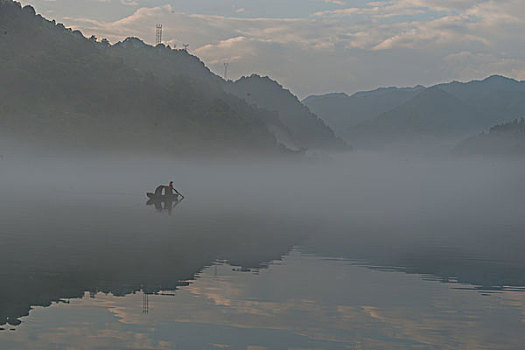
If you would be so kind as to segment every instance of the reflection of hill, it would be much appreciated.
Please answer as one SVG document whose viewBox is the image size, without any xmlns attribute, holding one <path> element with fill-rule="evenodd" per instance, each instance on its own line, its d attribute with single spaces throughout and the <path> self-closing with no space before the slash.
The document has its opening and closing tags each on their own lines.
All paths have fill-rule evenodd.
<svg viewBox="0 0 525 350">
<path fill-rule="evenodd" d="M 41 201 L 42 209 L 24 218 L 27 213 L 25 209 L 19 207 L 2 209 L 12 214 L 12 219 L 2 221 L 2 243 L 0 247 L 0 274 L 2 278 L 2 288 L 0 292 L 0 325 L 8 321 L 16 325 L 18 318 L 27 314 L 32 306 L 46 306 L 59 299 L 81 297 L 85 291 L 95 292 L 100 291 L 123 295 L 142 289 L 149 293 L 161 290 L 175 290 L 179 285 L 179 281 L 191 279 L 204 267 L 210 265 L 217 259 L 224 259 L 247 268 L 264 266 L 269 261 L 279 259 L 291 249 L 300 239 L 299 235 L 287 230 L 286 226 L 270 217 L 263 220 L 246 215 L 235 219 L 226 213 L 203 217 L 199 212 L 186 217 L 177 216 L 177 208 L 172 216 L 159 215 L 142 205 L 130 211 L 111 208 L 96 209 L 100 203 L 73 203 L 65 202 L 45 207 Z"/>
<path fill-rule="evenodd" d="M 515 287 L 525 287 L 525 258 L 522 253 L 525 243 L 521 235 L 523 224 L 511 223 L 504 225 L 495 224 L 488 226 L 474 224 L 468 219 L 462 220 L 457 218 L 449 218 L 449 223 L 421 220 L 420 224 L 401 223 L 383 226 L 379 223 L 370 223 L 362 227 L 357 226 L 344 232 L 333 232 L 322 237 L 312 237 L 301 249 L 323 256 L 346 258 L 368 267 L 399 271 L 424 275 L 445 282 L 455 281 L 476 286 L 484 290 L 501 289 Z"/>
</svg>

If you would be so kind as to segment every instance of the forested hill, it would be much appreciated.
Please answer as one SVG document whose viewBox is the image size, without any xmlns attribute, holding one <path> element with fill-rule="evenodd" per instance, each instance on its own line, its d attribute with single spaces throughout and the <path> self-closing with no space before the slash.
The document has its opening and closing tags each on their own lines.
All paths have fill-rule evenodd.
<svg viewBox="0 0 525 350">
<path fill-rule="evenodd" d="M 111 46 L 106 40 L 87 39 L 80 33 L 37 15 L 31 6 L 22 7 L 19 3 L 9 0 L 0 0 L 0 96 L 0 137 L 32 142 L 50 141 L 62 148 L 138 150 L 145 152 L 162 152 L 172 154 L 218 152 L 281 152 L 287 148 L 295 149 L 303 144 L 293 137 L 294 133 L 280 120 L 280 114 L 260 108 L 225 90 L 226 82 L 209 71 L 200 60 L 184 50 L 173 50 L 162 45 L 152 47 L 133 37 Z M 333 144 L 333 136 L 318 144 L 320 148 Z"/>
<path fill-rule="evenodd" d="M 152 74 L 161 81 L 167 83 L 175 76 L 185 76 L 195 82 L 199 82 L 209 84 L 216 88 L 223 84 L 224 80 L 211 72 L 199 58 L 190 54 L 185 50 L 180 49 L 176 50 L 172 49 L 168 46 L 160 44 L 156 47 L 147 44 L 138 38 L 130 37 L 113 45 L 106 45 L 108 55 L 122 59 L 123 63 L 140 71 Z"/>
<path fill-rule="evenodd" d="M 477 136 L 466 139 L 457 146 L 455 150 L 458 154 L 483 155 L 496 155 L 517 156 L 515 155 L 525 156 L 525 119 L 521 118 L 510 122 L 497 125 L 491 128 L 488 133 L 483 133 Z"/>
<path fill-rule="evenodd" d="M 257 75 L 242 78 L 234 82 L 224 80 L 210 71 L 197 57 L 190 55 L 184 50 L 172 50 L 161 45 L 155 49 L 136 38 L 129 38 L 112 46 L 108 50 L 112 56 L 122 58 L 125 63 L 144 72 L 150 72 L 162 81 L 166 81 L 174 74 L 190 80 L 194 84 L 205 84 L 207 88 L 223 90 L 247 102 L 252 105 L 270 112 L 281 124 L 281 128 L 276 128 L 274 124 L 270 128 L 279 142 L 293 149 L 317 149 L 340 150 L 346 148 L 344 142 L 335 136 L 333 132 L 322 120 L 312 113 L 288 90 L 284 89 L 281 85 L 267 77 L 261 77 Z"/>
<path fill-rule="evenodd" d="M 335 136 L 334 132 L 318 117 L 314 114 L 293 95 L 290 91 L 285 89 L 277 82 L 267 77 L 262 77 L 257 75 L 253 75 L 249 77 L 244 77 L 235 82 L 231 82 L 228 86 L 228 91 L 261 108 L 278 113 L 280 120 L 290 131 L 293 138 L 297 142 L 304 148 L 320 148 L 343 149 L 345 146 L 343 141 Z"/>
</svg>

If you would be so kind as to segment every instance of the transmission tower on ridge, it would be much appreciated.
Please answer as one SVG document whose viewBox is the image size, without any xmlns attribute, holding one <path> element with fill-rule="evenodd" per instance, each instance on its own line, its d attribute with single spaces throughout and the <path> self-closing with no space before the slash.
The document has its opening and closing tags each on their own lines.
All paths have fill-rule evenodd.
<svg viewBox="0 0 525 350">
<path fill-rule="evenodd" d="M 163 27 L 162 24 L 157 24 L 156 27 L 156 46 L 162 43 L 162 31 Z"/>
<path fill-rule="evenodd" d="M 229 63 L 228 62 L 224 62 L 224 80 L 228 81 L 227 76 Z"/>
</svg>

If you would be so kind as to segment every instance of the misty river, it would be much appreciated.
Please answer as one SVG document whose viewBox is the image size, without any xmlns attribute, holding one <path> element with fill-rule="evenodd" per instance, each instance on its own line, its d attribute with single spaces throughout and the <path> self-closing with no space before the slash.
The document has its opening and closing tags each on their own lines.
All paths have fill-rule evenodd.
<svg viewBox="0 0 525 350">
<path fill-rule="evenodd" d="M 225 349 L 301 349 L 520 348 L 525 341 L 525 181 L 525 164 L 519 160 L 508 159 L 401 156 L 359 153 L 294 159 L 145 159 L 138 157 L 6 157 L 0 160 L 0 348 Z M 171 205 L 147 205 L 145 193 L 172 180 L 186 199 Z"/>
</svg>

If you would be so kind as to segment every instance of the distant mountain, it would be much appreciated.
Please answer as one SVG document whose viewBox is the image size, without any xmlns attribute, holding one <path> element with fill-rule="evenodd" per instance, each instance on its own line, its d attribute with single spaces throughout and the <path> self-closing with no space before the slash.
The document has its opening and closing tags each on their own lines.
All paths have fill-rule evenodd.
<svg viewBox="0 0 525 350">
<path fill-rule="evenodd" d="M 476 129 L 480 132 L 498 123 L 502 123 L 507 121 L 511 121 L 525 114 L 525 82 L 512 79 L 497 75 L 493 75 L 483 80 L 473 81 L 465 83 L 455 82 L 437 85 L 443 90 L 457 97 L 461 100 L 470 105 L 478 116 L 476 120 Z"/>
<path fill-rule="evenodd" d="M 163 45 L 152 47 L 135 38 L 129 38 L 112 46 L 105 40 L 87 39 L 78 31 L 73 31 L 37 15 L 31 6 L 22 7 L 19 3 L 9 0 L 0 0 L 0 75 L 3 79 L 0 88 L 0 137 L 32 142 L 53 143 L 61 148 L 138 150 L 145 153 L 158 152 L 177 154 L 192 152 L 202 153 L 219 152 L 280 152 L 287 148 L 291 150 L 304 148 L 305 142 L 316 131 L 311 131 L 312 123 L 307 115 L 304 121 L 311 134 L 301 135 L 303 128 L 299 119 L 296 124 L 284 123 L 289 117 L 276 105 L 272 112 L 256 106 L 228 91 L 226 82 L 212 72 L 196 57 L 183 50 L 173 50 Z M 318 126 L 325 139 L 317 138 L 316 146 L 323 148 L 339 142 L 320 121 Z"/>
<path fill-rule="evenodd" d="M 456 97 L 436 87 L 423 90 L 413 98 L 399 106 L 387 112 L 381 114 L 373 120 L 361 123 L 351 130 L 349 136 L 359 145 L 376 145 L 398 143 L 409 143 L 424 138 L 448 137 L 463 133 L 471 129 L 472 121 L 467 117 L 472 115 L 471 108 Z"/>
<path fill-rule="evenodd" d="M 413 88 L 381 88 L 373 91 L 359 92 L 351 96 L 341 93 L 335 93 L 317 96 L 310 96 L 302 101 L 311 111 L 323 119 L 335 132 L 339 136 L 351 142 L 348 138 L 348 132 L 354 127 L 361 122 L 374 119 L 380 114 L 388 111 L 400 105 L 416 95 L 419 92 L 425 88 L 421 86 L 417 86 Z"/>
<path fill-rule="evenodd" d="M 510 122 L 494 126 L 490 129 L 488 133 L 484 133 L 467 139 L 459 143 L 455 149 L 455 153 L 467 155 L 505 155 L 510 156 L 521 155 L 525 155 L 525 119 L 521 118 Z"/>
<path fill-rule="evenodd" d="M 483 80 L 464 83 L 454 82 L 436 85 L 428 88 L 419 87 L 404 89 L 389 88 L 354 94 L 351 98 L 339 94 L 308 98 L 303 102 L 321 116 L 330 115 L 332 107 L 339 106 L 335 101 L 331 108 L 324 102 L 339 99 L 347 102 L 351 99 L 355 100 L 359 97 L 366 97 L 370 99 L 370 104 L 360 112 L 356 103 L 348 104 L 348 113 L 346 119 L 337 116 L 330 124 L 337 134 L 358 148 L 377 147 L 383 148 L 393 146 L 398 143 L 409 144 L 413 142 L 433 144 L 444 142 L 452 143 L 474 133 L 482 131 L 495 124 L 512 120 L 525 113 L 525 83 L 500 76 L 492 76 Z"/>
<path fill-rule="evenodd" d="M 301 148 L 310 148 L 340 150 L 345 148 L 344 142 L 336 137 L 331 129 L 318 117 L 314 114 L 297 99 L 290 91 L 285 89 L 275 81 L 267 77 L 262 77 L 257 75 L 253 75 L 249 77 L 244 77 L 235 82 L 230 83 L 227 87 L 227 91 L 231 92 L 251 104 L 253 104 L 260 108 L 276 112 L 280 120 L 289 130 L 294 140 L 296 140 Z"/>
</svg>

